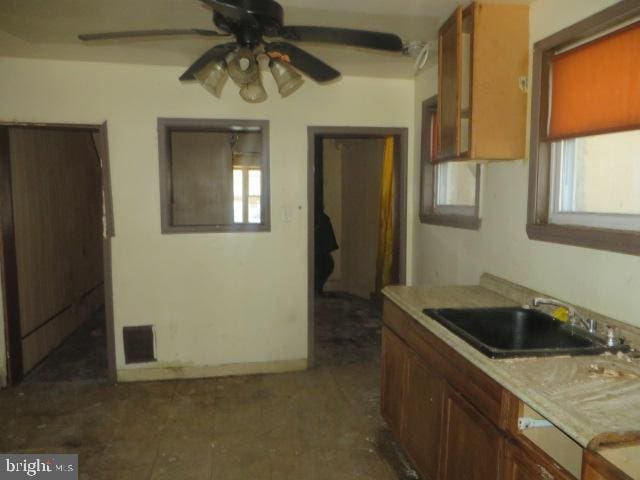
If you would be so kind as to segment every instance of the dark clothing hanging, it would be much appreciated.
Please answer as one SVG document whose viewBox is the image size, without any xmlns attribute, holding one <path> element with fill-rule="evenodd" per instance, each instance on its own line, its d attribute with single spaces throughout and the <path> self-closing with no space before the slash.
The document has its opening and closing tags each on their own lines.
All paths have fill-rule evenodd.
<svg viewBox="0 0 640 480">
<path fill-rule="evenodd" d="M 315 224 L 314 228 L 315 238 L 315 289 L 316 293 L 322 293 L 325 283 L 333 271 L 334 267 L 334 261 L 330 253 L 339 248 L 337 243 L 332 225 L 330 219 L 323 210 L 319 210 L 315 216 Z"/>
</svg>

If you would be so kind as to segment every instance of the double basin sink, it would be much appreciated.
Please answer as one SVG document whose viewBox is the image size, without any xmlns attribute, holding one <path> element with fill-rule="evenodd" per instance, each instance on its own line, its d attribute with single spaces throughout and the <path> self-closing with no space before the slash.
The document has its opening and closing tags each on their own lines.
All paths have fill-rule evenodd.
<svg viewBox="0 0 640 480">
<path fill-rule="evenodd" d="M 501 308 L 452 309 L 424 309 L 425 313 L 484 354 L 492 358 L 530 357 L 564 355 L 595 355 L 607 352 L 629 351 L 629 346 L 624 344 L 608 346 L 605 340 L 579 327 L 568 324 L 540 311 L 528 308 L 507 307 Z"/>
</svg>

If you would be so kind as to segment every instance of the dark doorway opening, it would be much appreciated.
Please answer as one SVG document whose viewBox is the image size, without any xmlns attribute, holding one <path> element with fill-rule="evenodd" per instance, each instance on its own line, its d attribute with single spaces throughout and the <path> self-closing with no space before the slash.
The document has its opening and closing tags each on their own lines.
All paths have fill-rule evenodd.
<svg viewBox="0 0 640 480">
<path fill-rule="evenodd" d="M 7 357 L 7 383 L 72 381 L 77 380 L 115 380 L 110 240 L 113 235 L 113 228 L 106 134 L 106 125 L 53 125 L 11 124 L 0 126 L 0 222 L 2 237 L 0 253 L 4 267 L 3 289 L 6 317 L 5 326 Z"/>
<path fill-rule="evenodd" d="M 406 182 L 407 160 L 407 129 L 399 128 L 337 127 L 310 127 L 308 131 L 309 151 L 308 165 L 309 235 L 308 281 L 309 323 L 309 365 L 314 365 L 316 334 L 315 301 L 321 285 L 324 295 L 362 300 L 374 307 L 380 304 L 380 267 L 380 230 L 384 222 L 381 216 L 384 182 L 392 182 L 393 193 L 388 202 L 394 225 L 386 230 L 393 243 L 386 248 L 392 253 L 385 284 L 403 284 L 406 280 Z M 327 217 L 331 223 L 333 236 L 322 234 L 322 228 L 326 229 Z M 334 265 L 330 275 L 323 274 L 328 260 Z M 391 160 L 393 175 L 389 176 L 389 163 L 384 171 L 385 160 Z M 327 258 L 327 249 L 331 251 L 331 259 Z M 336 242 L 328 242 L 334 236 Z"/>
</svg>

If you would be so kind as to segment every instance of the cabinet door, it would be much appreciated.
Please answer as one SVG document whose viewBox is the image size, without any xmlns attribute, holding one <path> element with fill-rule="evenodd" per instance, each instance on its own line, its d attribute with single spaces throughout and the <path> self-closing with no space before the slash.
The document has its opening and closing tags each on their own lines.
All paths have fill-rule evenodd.
<svg viewBox="0 0 640 480">
<path fill-rule="evenodd" d="M 417 470 L 425 480 L 433 480 L 437 479 L 441 428 L 442 409 L 445 386 L 444 380 L 432 371 L 417 355 L 413 353 L 409 355 L 407 381 L 404 438 L 406 452 Z"/>
<path fill-rule="evenodd" d="M 503 445 L 503 440 L 499 431 L 458 393 L 448 386 L 445 393 L 444 412 L 442 430 L 442 448 L 440 456 L 440 478 L 444 480 L 497 480 L 499 476 Z"/>
<path fill-rule="evenodd" d="M 462 15 L 462 8 L 458 7 L 455 12 L 441 28 L 439 34 L 439 82 L 438 105 L 438 131 L 439 135 L 438 148 L 438 157 L 456 157 L 459 152 L 460 97 L 461 70 L 460 70 Z"/>
<path fill-rule="evenodd" d="M 386 327 L 382 328 L 381 367 L 381 413 L 395 437 L 399 440 L 402 436 L 402 427 L 406 380 L 407 360 L 407 348 L 401 340 L 390 330 Z"/>
<path fill-rule="evenodd" d="M 575 477 L 558 465 L 544 453 L 533 447 L 526 448 L 510 443 L 506 445 L 505 462 L 505 469 L 504 480 L 575 480 Z"/>
</svg>

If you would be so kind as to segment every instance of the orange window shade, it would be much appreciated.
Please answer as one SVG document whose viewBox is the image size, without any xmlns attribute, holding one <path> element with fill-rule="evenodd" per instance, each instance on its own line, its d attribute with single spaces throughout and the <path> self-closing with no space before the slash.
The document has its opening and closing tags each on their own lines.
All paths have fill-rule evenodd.
<svg viewBox="0 0 640 480">
<path fill-rule="evenodd" d="M 551 99 L 548 138 L 552 140 L 640 128 L 640 21 L 629 26 L 563 53 L 554 56 L 551 60 Z"/>
</svg>

